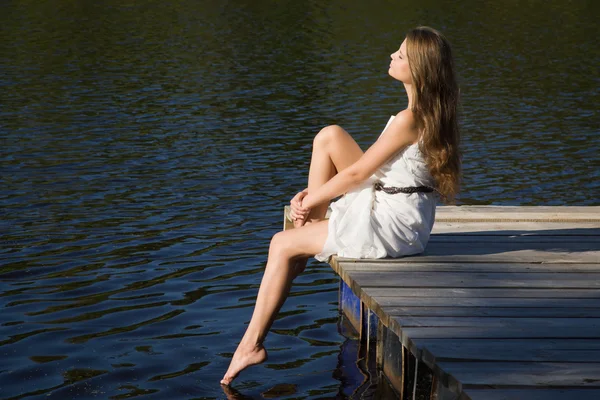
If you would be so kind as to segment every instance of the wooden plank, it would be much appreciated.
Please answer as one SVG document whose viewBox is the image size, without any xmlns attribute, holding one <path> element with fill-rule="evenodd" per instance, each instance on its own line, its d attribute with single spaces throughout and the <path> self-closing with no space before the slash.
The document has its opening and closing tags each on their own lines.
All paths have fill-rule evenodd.
<svg viewBox="0 0 600 400">
<path fill-rule="evenodd" d="M 600 318 L 543 318 L 479 317 L 422 317 L 394 316 L 393 319 L 399 323 L 401 327 L 405 328 L 412 327 L 429 327 L 433 328 L 464 327 L 495 328 L 501 329 L 506 328 L 515 328 L 536 330 L 540 331 L 545 328 L 544 337 L 552 337 L 554 328 L 560 328 L 569 327 L 570 329 L 593 330 L 600 331 Z"/>
<path fill-rule="evenodd" d="M 455 243 L 461 245 L 465 243 L 471 244 L 485 244 L 490 243 L 497 244 L 502 243 L 508 245 L 512 244 L 521 246 L 526 244 L 538 248 L 537 243 L 551 243 L 555 246 L 562 247 L 566 246 L 570 248 L 572 243 L 580 244 L 584 243 L 589 244 L 593 244 L 596 246 L 588 246 L 592 249 L 599 249 L 598 244 L 600 244 L 600 237 L 596 235 L 509 235 L 487 235 L 483 234 L 479 235 L 475 234 L 466 235 L 454 233 L 431 235 L 429 242 L 429 246 L 436 245 L 443 243 Z"/>
<path fill-rule="evenodd" d="M 575 221 L 579 220 L 600 221 L 600 206 L 585 206 L 581 207 L 565 206 L 438 206 L 436 209 L 436 220 L 445 221 L 468 220 L 481 220 L 486 219 L 490 220 L 519 221 L 539 220 L 544 221 Z"/>
<path fill-rule="evenodd" d="M 421 306 L 411 307 L 381 307 L 382 312 L 390 316 L 425 317 L 500 317 L 523 318 L 533 318 L 537 317 L 544 318 L 600 318 L 600 301 L 596 301 L 596 307 L 592 308 L 565 307 L 553 308 L 547 307 L 543 308 L 519 307 L 489 307 L 485 306 L 475 307 L 451 307 L 447 306 L 433 307 L 425 307 Z"/>
<path fill-rule="evenodd" d="M 445 299 L 445 305 L 453 303 L 463 306 L 493 306 L 497 307 L 504 306 L 530 306 L 535 307 L 542 306 L 551 307 L 560 305 L 556 300 L 568 298 L 577 299 L 578 297 L 583 300 L 580 306 L 597 307 L 597 302 L 584 301 L 598 299 L 598 289 L 593 290 L 587 289 L 572 289 L 566 290 L 503 288 L 491 288 L 487 289 L 475 288 L 435 288 L 437 289 L 415 287 L 410 289 L 393 287 L 379 288 L 366 285 L 362 286 L 354 280 L 342 273 L 343 279 L 366 306 L 377 312 L 379 318 L 385 321 L 387 317 L 379 310 L 381 306 L 398 305 L 402 306 L 411 305 L 425 305 L 424 301 L 431 301 L 430 305 L 439 307 L 440 303 L 431 299 L 431 295 L 436 295 L 441 299 Z M 526 300 L 521 304 L 517 303 L 520 296 L 529 299 L 542 299 L 537 303 Z M 486 296 L 498 296 L 497 298 L 479 297 Z M 405 298 L 413 298 L 412 303 L 406 303 L 411 300 Z M 404 294 L 407 296 L 394 296 L 397 294 Z M 552 300 L 550 296 L 556 297 Z"/>
<path fill-rule="evenodd" d="M 443 271 L 450 272 L 572 272 L 600 272 L 600 264 L 572 264 L 560 263 L 552 264 L 530 263 L 465 263 L 461 262 L 455 263 L 408 263 L 398 260 L 394 263 L 386 263 L 374 262 L 370 260 L 365 260 L 362 262 L 348 263 L 344 263 L 343 267 L 345 271 L 380 272 L 399 272 L 410 271 L 439 272 Z"/>
<path fill-rule="evenodd" d="M 600 252 L 591 246 L 583 244 L 577 249 L 561 249 L 547 245 L 546 248 L 525 248 L 531 246 L 511 247 L 507 245 L 470 247 L 466 244 L 457 246 L 452 244 L 433 244 L 426 248 L 425 252 L 412 256 L 372 260 L 368 261 L 385 264 L 400 262 L 407 263 L 488 263 L 492 262 L 505 263 L 593 263 L 598 264 L 600 259 Z M 333 257 L 344 263 L 351 263 L 364 262 L 365 260 Z"/>
<path fill-rule="evenodd" d="M 537 310 L 541 310 L 548 309 L 556 311 L 562 308 L 575 311 L 588 309 L 595 313 L 595 309 L 600 308 L 600 299 L 554 298 L 501 298 L 497 297 L 491 298 L 486 298 L 478 297 L 474 298 L 464 297 L 451 298 L 441 297 L 426 298 L 418 297 L 375 297 L 374 300 L 390 314 L 401 313 L 403 308 L 407 308 L 406 312 L 424 312 L 429 309 L 433 313 L 437 313 L 436 309 L 440 309 L 440 312 L 460 312 L 460 309 L 478 309 L 493 310 L 497 308 L 516 310 L 522 308 Z M 417 310 L 420 308 L 425 310 Z"/>
<path fill-rule="evenodd" d="M 535 339 L 419 339 L 415 344 L 422 349 L 423 359 L 429 364 L 433 364 L 439 361 L 531 361 L 556 362 L 600 362 L 600 338 L 564 340 L 560 339 L 547 339 L 537 338 Z"/>
<path fill-rule="evenodd" d="M 442 330 L 441 327 L 398 327 L 398 323 L 391 324 L 391 328 L 398 334 L 404 344 L 408 347 L 412 340 L 417 340 L 423 338 L 494 338 L 498 339 L 507 338 L 563 338 L 567 339 L 592 338 L 600 337 L 600 328 L 596 327 L 583 329 L 578 327 L 568 326 L 553 327 L 551 331 L 547 326 L 532 327 L 525 325 L 505 327 L 490 327 L 472 326 L 444 327 Z M 393 321 L 398 317 L 389 317 Z"/>
<path fill-rule="evenodd" d="M 436 262 L 467 261 L 465 260 L 484 262 L 488 261 L 503 262 L 549 262 L 560 263 L 587 262 L 598 263 L 600 259 L 600 252 L 597 245 L 592 243 L 565 243 L 561 244 L 551 243 L 509 243 L 501 242 L 475 246 L 467 242 L 465 243 L 433 243 L 427 246 L 424 252 L 418 257 L 420 262 L 428 262 L 427 257 L 437 257 Z"/>
<path fill-rule="evenodd" d="M 577 290 L 521 289 L 440 289 L 418 288 L 413 289 L 395 288 L 374 288 L 358 286 L 357 292 L 365 305 L 375 311 L 382 322 L 389 325 L 391 316 L 384 307 L 412 306 L 417 307 L 421 306 L 440 307 L 450 306 L 459 307 L 483 307 L 490 309 L 497 307 L 520 307 L 543 308 L 575 307 L 579 309 L 590 308 L 598 308 L 600 291 L 583 289 Z M 477 297 L 487 295 L 499 297 Z M 397 293 L 406 296 L 393 296 Z"/>
<path fill-rule="evenodd" d="M 600 206 L 508 206 L 486 205 L 461 205 L 459 206 L 438 206 L 436 209 L 438 214 L 451 214 L 462 213 L 469 214 L 486 213 L 494 212 L 504 214 L 513 214 L 517 212 L 533 214 L 542 214 L 546 215 L 551 214 L 587 215 L 593 218 L 597 219 L 600 214 Z"/>
<path fill-rule="evenodd" d="M 339 308 L 343 313 L 348 320 L 351 325 L 356 331 L 360 336 L 361 330 L 361 303 L 359 298 L 354 295 L 354 294 L 345 282 L 341 281 L 340 283 L 338 303 L 339 303 Z"/>
<path fill-rule="evenodd" d="M 487 310 L 499 307 L 513 307 L 548 308 L 553 307 L 557 308 L 564 307 L 567 314 L 573 306 L 578 310 L 582 310 L 579 315 L 585 315 L 585 307 L 598 309 L 599 300 L 591 297 L 598 296 L 599 291 L 579 290 L 565 291 L 567 296 L 575 296 L 577 292 L 584 292 L 579 296 L 591 296 L 587 298 L 563 298 L 563 291 L 558 291 L 539 289 L 487 289 L 487 291 L 495 291 L 496 295 L 507 297 L 486 298 L 475 296 L 487 294 L 485 289 L 412 289 L 412 294 L 408 289 L 396 288 L 359 288 L 358 292 L 365 306 L 373 310 L 384 324 L 389 325 L 394 323 L 389 321 L 393 316 L 385 307 L 396 306 L 430 306 L 445 307 L 449 306 L 458 307 L 479 307 Z M 381 296 L 372 296 L 371 290 L 383 294 L 389 294 L 397 291 L 408 295 L 404 297 L 394 296 L 385 297 Z M 508 297 L 516 295 L 527 296 L 555 296 L 555 298 L 537 297 Z M 439 297 L 418 297 L 435 295 Z M 471 297 L 467 297 L 472 290 Z M 451 295 L 456 297 L 442 297 Z M 400 331 L 395 332 L 400 336 Z"/>
<path fill-rule="evenodd" d="M 484 307 L 490 308 L 495 307 L 530 307 L 534 308 L 549 307 L 558 307 L 597 308 L 600 291 L 596 290 L 582 289 L 561 290 L 541 289 L 488 288 L 490 289 L 470 288 L 435 289 L 427 288 L 380 288 L 364 287 L 354 284 L 356 291 L 366 306 L 374 310 L 382 321 L 387 325 L 389 317 L 381 308 L 388 306 L 429 306 Z M 480 297 L 482 296 L 497 296 L 495 297 Z"/>
<path fill-rule="evenodd" d="M 475 302 L 482 298 L 487 299 L 498 299 L 493 302 L 502 306 L 514 306 L 511 302 L 502 303 L 499 298 L 504 298 L 509 299 L 513 298 L 550 299 L 600 299 L 600 289 L 571 289 L 517 288 L 423 288 L 383 287 L 385 288 L 376 287 L 362 286 L 362 290 L 365 295 L 377 299 L 382 304 L 392 305 L 396 304 L 401 305 L 411 305 L 407 303 L 397 303 L 404 300 L 405 297 L 412 297 L 422 301 L 426 298 L 438 298 L 442 299 L 447 298 L 452 299 L 453 304 L 459 299 L 463 300 L 467 302 L 471 300 Z M 492 304 L 490 303 L 473 303 L 476 304 Z M 428 305 L 438 305 L 433 302 Z M 462 303 L 466 305 L 471 303 Z M 533 306 L 534 303 L 528 303 Z M 550 302 L 547 304 L 554 304 Z"/>
<path fill-rule="evenodd" d="M 430 272 L 365 272 L 357 271 L 351 273 L 351 278 L 362 287 L 450 287 L 473 288 L 552 288 L 559 289 L 566 288 L 600 288 L 600 273 L 562 273 L 558 274 L 546 273 L 498 273 Z"/>
<path fill-rule="evenodd" d="M 520 222 L 516 221 L 500 222 L 475 222 L 471 221 L 455 222 L 444 222 L 436 219 L 432 231 L 432 235 L 443 234 L 478 235 L 495 236 L 513 235 L 558 236 L 595 236 L 600 235 L 600 227 L 598 222 L 551 222 L 547 221 L 541 222 Z"/>
<path fill-rule="evenodd" d="M 555 388 L 551 389 L 541 388 L 471 388 L 469 387 L 464 389 L 464 396 L 458 400 L 596 400 L 600 399 L 600 388 Z"/>
<path fill-rule="evenodd" d="M 501 362 L 497 361 L 485 362 L 458 362 L 442 361 L 437 364 L 439 368 L 463 385 L 505 385 L 544 386 L 567 386 L 600 387 L 600 363 L 556 363 L 534 362 Z"/>
<path fill-rule="evenodd" d="M 395 334 L 383 325 L 380 331 L 381 335 L 378 339 L 377 347 L 379 348 L 383 361 L 383 372 L 388 378 L 392 386 L 401 394 L 404 390 L 404 384 L 403 379 L 407 377 L 403 374 L 403 370 L 407 368 L 406 364 L 403 360 L 405 350 Z"/>
</svg>

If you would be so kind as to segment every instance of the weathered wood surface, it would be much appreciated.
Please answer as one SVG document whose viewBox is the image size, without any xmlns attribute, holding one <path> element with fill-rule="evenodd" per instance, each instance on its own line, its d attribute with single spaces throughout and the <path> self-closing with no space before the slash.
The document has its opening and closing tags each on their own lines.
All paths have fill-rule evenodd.
<svg viewBox="0 0 600 400">
<path fill-rule="evenodd" d="M 411 307 L 383 307 L 383 312 L 390 316 L 432 317 L 514 317 L 518 318 L 535 317 L 550 317 L 565 318 L 569 317 L 584 318 L 600 318 L 600 307 L 586 308 L 579 308 L 576 301 L 572 307 L 561 306 L 552 308 L 548 307 L 488 307 L 482 306 L 468 307 L 451 307 L 447 306 L 437 307 L 425 307 L 421 306 Z"/>
<path fill-rule="evenodd" d="M 461 262 L 476 263 L 486 263 L 495 262 L 504 263 L 508 262 L 521 263 L 598 263 L 600 255 L 598 251 L 600 245 L 592 243 L 563 243 L 555 245 L 548 243 L 531 244 L 507 243 L 500 242 L 496 243 L 476 243 L 472 242 L 454 243 L 438 243 L 432 242 L 427 247 L 424 253 L 414 256 L 410 256 L 399 259 L 391 259 L 369 260 L 381 264 L 402 262 L 411 263 L 457 263 Z M 339 262 L 360 262 L 353 259 L 339 258 Z"/>
<path fill-rule="evenodd" d="M 600 341 L 594 338 L 590 339 L 564 340 L 556 338 L 512 339 L 501 339 L 497 338 L 485 339 L 480 338 L 476 339 L 421 339 L 416 341 L 423 350 L 422 358 L 433 364 L 436 360 L 493 361 L 510 361 L 526 359 L 530 361 L 557 362 L 600 362 Z"/>
<path fill-rule="evenodd" d="M 481 220 L 490 221 L 531 221 L 554 222 L 590 221 L 597 222 L 600 218 L 600 206 L 584 206 L 580 207 L 566 206 L 485 206 L 445 206 L 437 207 L 436 212 L 436 221 L 441 222 L 464 221 L 470 221 L 472 222 Z"/>
<path fill-rule="evenodd" d="M 405 272 L 380 272 L 352 271 L 352 276 L 364 286 L 371 287 L 397 287 L 400 281 L 403 287 L 446 287 L 450 286 L 460 288 L 478 288 L 485 287 L 489 288 L 498 287 L 507 288 L 516 287 L 561 289 L 566 288 L 600 288 L 600 273 L 531 273 L 511 272 L 507 273 L 467 272 L 419 272 L 415 271 Z"/>
<path fill-rule="evenodd" d="M 538 236 L 594 236 L 600 234 L 600 228 L 598 228 L 597 222 L 590 221 L 584 222 L 579 221 L 559 222 L 529 221 L 531 222 L 517 221 L 491 221 L 479 222 L 473 221 L 451 222 L 444 222 L 436 219 L 437 223 L 433 228 L 432 234 L 455 234 L 485 236 L 525 235 L 533 233 Z"/>
<path fill-rule="evenodd" d="M 430 288 L 426 287 L 420 288 L 395 288 L 391 292 L 389 288 L 374 288 L 366 287 L 362 289 L 367 298 L 376 297 L 381 300 L 381 304 L 395 304 L 395 299 L 402 296 L 409 297 L 422 298 L 421 302 L 426 299 L 449 298 L 460 298 L 466 301 L 471 300 L 479 302 L 486 301 L 486 303 L 477 303 L 489 306 L 493 306 L 495 304 L 478 298 L 545 298 L 549 299 L 556 298 L 569 298 L 600 299 L 600 292 L 596 289 L 562 289 L 558 291 L 550 289 L 531 289 L 509 288 Z M 445 300 L 454 302 L 455 300 Z"/>
<path fill-rule="evenodd" d="M 543 386 L 547 387 L 558 386 L 600 387 L 600 363 L 558 363 L 536 362 L 520 362 L 516 361 L 506 362 L 493 361 L 489 362 L 460 362 L 438 361 L 439 368 L 453 371 L 453 377 L 464 386 L 485 385 L 506 385 L 509 381 L 511 386 Z"/>
<path fill-rule="evenodd" d="M 366 306 L 370 308 L 407 349 L 432 368 L 437 377 L 463 399 L 600 399 L 600 207 L 510 207 L 472 206 L 468 207 L 439 207 L 431 240 L 424 254 L 399 259 L 361 260 L 332 257 L 330 264 Z"/>
<path fill-rule="evenodd" d="M 588 272 L 600 273 L 600 265 L 591 263 L 586 264 L 550 263 L 428 263 L 424 262 L 416 263 L 407 263 L 402 259 L 397 259 L 395 263 L 383 263 L 372 260 L 354 263 L 345 263 L 344 268 L 347 271 L 396 272 L 416 271 L 427 272 L 540 272 L 563 273 Z"/>
<path fill-rule="evenodd" d="M 550 400 L 596 400 L 600 399 L 600 388 L 575 389 L 571 388 L 537 389 L 533 388 L 525 389 L 515 389 L 511 388 L 498 390 L 500 389 L 489 388 L 491 389 L 466 389 L 465 396 L 461 396 L 459 400 Z"/>
</svg>

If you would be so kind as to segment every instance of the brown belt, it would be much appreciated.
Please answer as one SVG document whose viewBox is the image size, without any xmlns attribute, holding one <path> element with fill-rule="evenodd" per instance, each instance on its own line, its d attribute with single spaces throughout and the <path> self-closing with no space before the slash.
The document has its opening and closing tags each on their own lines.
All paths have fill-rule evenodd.
<svg viewBox="0 0 600 400">
<path fill-rule="evenodd" d="M 409 194 L 419 192 L 425 192 L 427 193 L 435 191 L 435 189 L 431 187 L 425 186 L 421 186 L 399 187 L 385 187 L 381 182 L 377 182 L 373 185 L 376 191 L 382 191 L 388 194 L 396 194 L 400 193 Z"/>
</svg>

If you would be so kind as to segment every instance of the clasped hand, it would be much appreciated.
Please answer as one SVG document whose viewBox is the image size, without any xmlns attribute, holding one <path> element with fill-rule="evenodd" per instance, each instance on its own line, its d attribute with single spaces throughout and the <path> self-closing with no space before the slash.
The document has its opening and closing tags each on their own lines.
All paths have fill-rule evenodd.
<svg viewBox="0 0 600 400">
<path fill-rule="evenodd" d="M 308 193 L 306 189 L 295 195 L 290 202 L 290 207 L 291 211 L 290 214 L 290 218 L 294 221 L 304 221 L 308 216 L 310 212 L 310 208 L 303 207 L 302 202 Z"/>
</svg>

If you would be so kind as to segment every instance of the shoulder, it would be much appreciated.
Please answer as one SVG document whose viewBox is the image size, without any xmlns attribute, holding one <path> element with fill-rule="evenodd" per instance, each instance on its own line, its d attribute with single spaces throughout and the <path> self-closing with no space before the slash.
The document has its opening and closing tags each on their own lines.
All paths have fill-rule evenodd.
<svg viewBox="0 0 600 400">
<path fill-rule="evenodd" d="M 408 109 L 405 109 L 397 114 L 390 124 L 389 131 L 395 136 L 401 136 L 409 141 L 414 142 L 418 139 L 418 131 L 416 121 L 412 111 Z"/>
<path fill-rule="evenodd" d="M 412 111 L 407 108 L 396 115 L 393 121 L 400 127 L 412 130 L 416 128 L 416 121 Z"/>
</svg>

